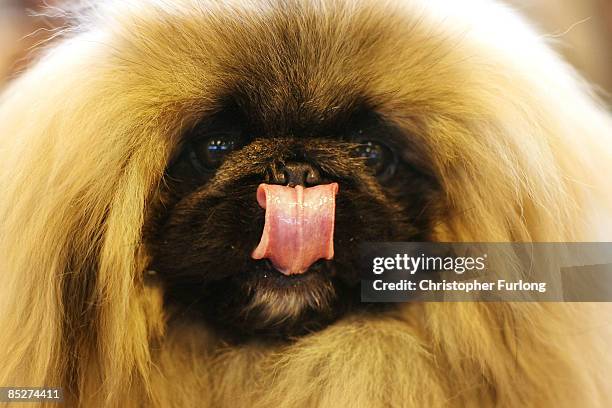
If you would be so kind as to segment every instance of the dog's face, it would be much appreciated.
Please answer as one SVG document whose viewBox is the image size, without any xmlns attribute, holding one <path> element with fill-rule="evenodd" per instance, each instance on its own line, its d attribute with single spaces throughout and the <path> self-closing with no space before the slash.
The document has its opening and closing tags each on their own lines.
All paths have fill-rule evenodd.
<svg viewBox="0 0 612 408">
<path fill-rule="evenodd" d="M 167 183 L 163 208 L 152 228 L 153 268 L 161 275 L 165 285 L 168 303 L 187 313 L 205 318 L 224 332 L 236 335 L 294 336 L 322 328 L 359 304 L 358 243 L 368 241 L 426 240 L 430 229 L 430 211 L 437 189 L 435 180 L 426 169 L 406 160 L 406 136 L 396 127 L 379 116 L 374 109 L 353 100 L 347 100 L 347 107 L 323 121 L 311 118 L 298 118 L 291 124 L 260 110 L 248 100 L 235 95 L 233 100 L 201 121 L 187 133 L 167 171 Z M 262 235 L 265 212 L 256 199 L 256 191 L 261 183 L 293 187 L 338 184 L 333 239 L 335 256 L 331 260 L 320 259 L 309 265 L 303 273 L 288 275 L 281 273 L 269 259 L 253 259 L 252 253 Z M 324 239 L 313 235 L 305 240 Z"/>
</svg>

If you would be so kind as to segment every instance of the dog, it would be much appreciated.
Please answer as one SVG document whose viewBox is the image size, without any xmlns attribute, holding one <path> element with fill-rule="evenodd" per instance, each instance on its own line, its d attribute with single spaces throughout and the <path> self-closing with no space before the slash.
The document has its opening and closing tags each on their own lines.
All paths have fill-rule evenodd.
<svg viewBox="0 0 612 408">
<path fill-rule="evenodd" d="M 1 386 L 61 386 L 68 406 L 420 407 L 425 406 L 610 406 L 607 304 L 515 303 L 408 303 L 377 306 L 360 301 L 359 243 L 372 241 L 493 242 L 570 242 L 610 240 L 611 201 L 608 177 L 612 155 L 612 124 L 609 113 L 589 88 L 518 14 L 496 1 L 254 0 L 109 1 L 72 8 L 62 39 L 42 53 L 37 63 L 7 87 L 0 102 L 0 328 Z"/>
</svg>

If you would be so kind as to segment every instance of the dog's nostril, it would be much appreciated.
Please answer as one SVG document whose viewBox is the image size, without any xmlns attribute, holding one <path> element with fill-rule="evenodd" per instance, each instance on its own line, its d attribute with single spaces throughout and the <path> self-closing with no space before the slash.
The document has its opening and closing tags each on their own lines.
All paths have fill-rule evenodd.
<svg viewBox="0 0 612 408">
<path fill-rule="evenodd" d="M 283 185 L 287 184 L 287 177 L 284 171 L 279 171 L 278 169 L 271 167 L 266 170 L 264 179 L 265 183 L 274 184 L 278 184 Z"/>
<path fill-rule="evenodd" d="M 309 170 L 306 175 L 306 179 L 305 180 L 307 185 L 312 185 L 316 184 L 320 182 L 320 178 L 318 174 L 319 173 L 314 170 Z"/>
<path fill-rule="evenodd" d="M 286 164 L 280 173 L 282 174 L 282 181 L 279 176 L 278 184 L 284 184 L 290 186 L 300 185 L 307 186 L 313 186 L 321 183 L 321 179 L 320 174 L 314 166 L 306 163 L 292 163 L 294 162 Z"/>
</svg>

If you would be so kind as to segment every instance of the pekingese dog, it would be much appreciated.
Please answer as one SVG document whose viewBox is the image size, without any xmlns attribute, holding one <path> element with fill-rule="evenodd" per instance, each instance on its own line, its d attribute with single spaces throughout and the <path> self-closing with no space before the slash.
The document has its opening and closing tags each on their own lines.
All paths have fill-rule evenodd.
<svg viewBox="0 0 612 408">
<path fill-rule="evenodd" d="M 609 309 L 608 305 L 512 303 L 411 303 L 376 306 L 359 301 L 358 244 L 371 241 L 512 242 L 610 240 L 612 131 L 611 117 L 574 73 L 515 12 L 494 1 L 355 0 L 106 1 L 72 10 L 63 38 L 2 94 L 0 112 L 0 386 L 61 386 L 68 406 L 355 407 L 529 406 L 538 407 L 610 406 Z"/>
</svg>

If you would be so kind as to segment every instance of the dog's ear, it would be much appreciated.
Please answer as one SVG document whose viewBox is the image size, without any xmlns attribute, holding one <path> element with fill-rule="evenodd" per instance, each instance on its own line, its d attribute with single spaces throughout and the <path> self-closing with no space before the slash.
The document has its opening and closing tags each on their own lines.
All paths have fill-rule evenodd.
<svg viewBox="0 0 612 408">
<path fill-rule="evenodd" d="M 436 236 L 439 241 L 469 241 L 476 242 L 601 240 L 605 237 L 593 232 L 598 230 L 611 237 L 602 226 L 611 226 L 609 214 L 612 209 L 612 190 L 602 187 L 609 184 L 606 180 L 612 154 L 609 131 L 612 126 L 609 114 L 576 73 L 569 67 L 559 62 L 558 57 L 524 29 L 522 22 L 510 13 L 507 20 L 516 26 L 515 33 L 524 33 L 508 40 L 530 54 L 519 59 L 513 54 L 499 52 L 500 33 L 484 36 L 476 42 L 465 41 L 435 57 L 435 61 L 421 61 L 426 66 L 454 66 L 453 70 L 422 78 L 415 74 L 408 78 L 412 91 L 396 95 L 393 106 L 380 105 L 381 113 L 407 129 L 418 127 L 413 134 L 414 142 L 427 147 L 435 171 L 445 193 L 445 202 L 449 212 L 444 222 L 438 224 Z M 416 119 L 397 114 L 397 104 L 402 104 L 409 111 L 425 112 Z M 465 55 L 495 55 L 484 63 L 465 63 Z M 594 208 L 605 209 L 597 213 L 599 226 L 593 224 Z"/>
<path fill-rule="evenodd" d="M 0 384 L 17 384 L 33 386 L 64 385 L 68 394 L 105 395 L 107 405 L 114 405 L 112 398 L 142 384 L 145 388 L 150 368 L 149 339 L 163 328 L 160 290 L 144 286 L 142 277 L 147 255 L 140 239 L 149 202 L 163 176 L 167 161 L 183 128 L 189 127 L 212 102 L 205 97 L 209 83 L 193 73 L 193 62 L 183 57 L 198 52 L 176 53 L 167 39 L 183 36 L 183 27 L 163 24 L 170 16 L 156 16 L 155 5 L 141 18 L 142 4 L 108 3 L 112 5 L 94 16 L 80 18 L 80 23 L 91 26 L 85 31 L 77 29 L 44 55 L 42 60 L 4 91 L 0 113 L 0 313 Z M 83 390 L 83 384 L 100 384 L 105 389 Z M 178 66 L 185 75 L 178 81 L 172 80 Z M 188 41 L 185 46 L 198 48 Z"/>
<path fill-rule="evenodd" d="M 4 97 L 0 115 L 0 149 L 2 153 L 0 179 L 0 303 L 0 383 L 33 386 L 65 386 L 67 393 L 77 393 L 78 378 L 86 373 L 115 393 L 134 383 L 135 375 L 148 369 L 149 356 L 148 339 L 152 330 L 159 330 L 161 314 L 159 293 L 145 293 L 141 276 L 144 260 L 140 239 L 146 202 L 162 176 L 170 141 L 167 131 L 172 127 L 161 119 L 139 117 L 143 110 L 138 95 L 125 96 L 125 84 L 108 80 L 110 73 L 100 67 L 100 61 L 109 60 L 88 39 L 72 39 L 53 51 L 44 61 L 13 84 Z"/>
</svg>

